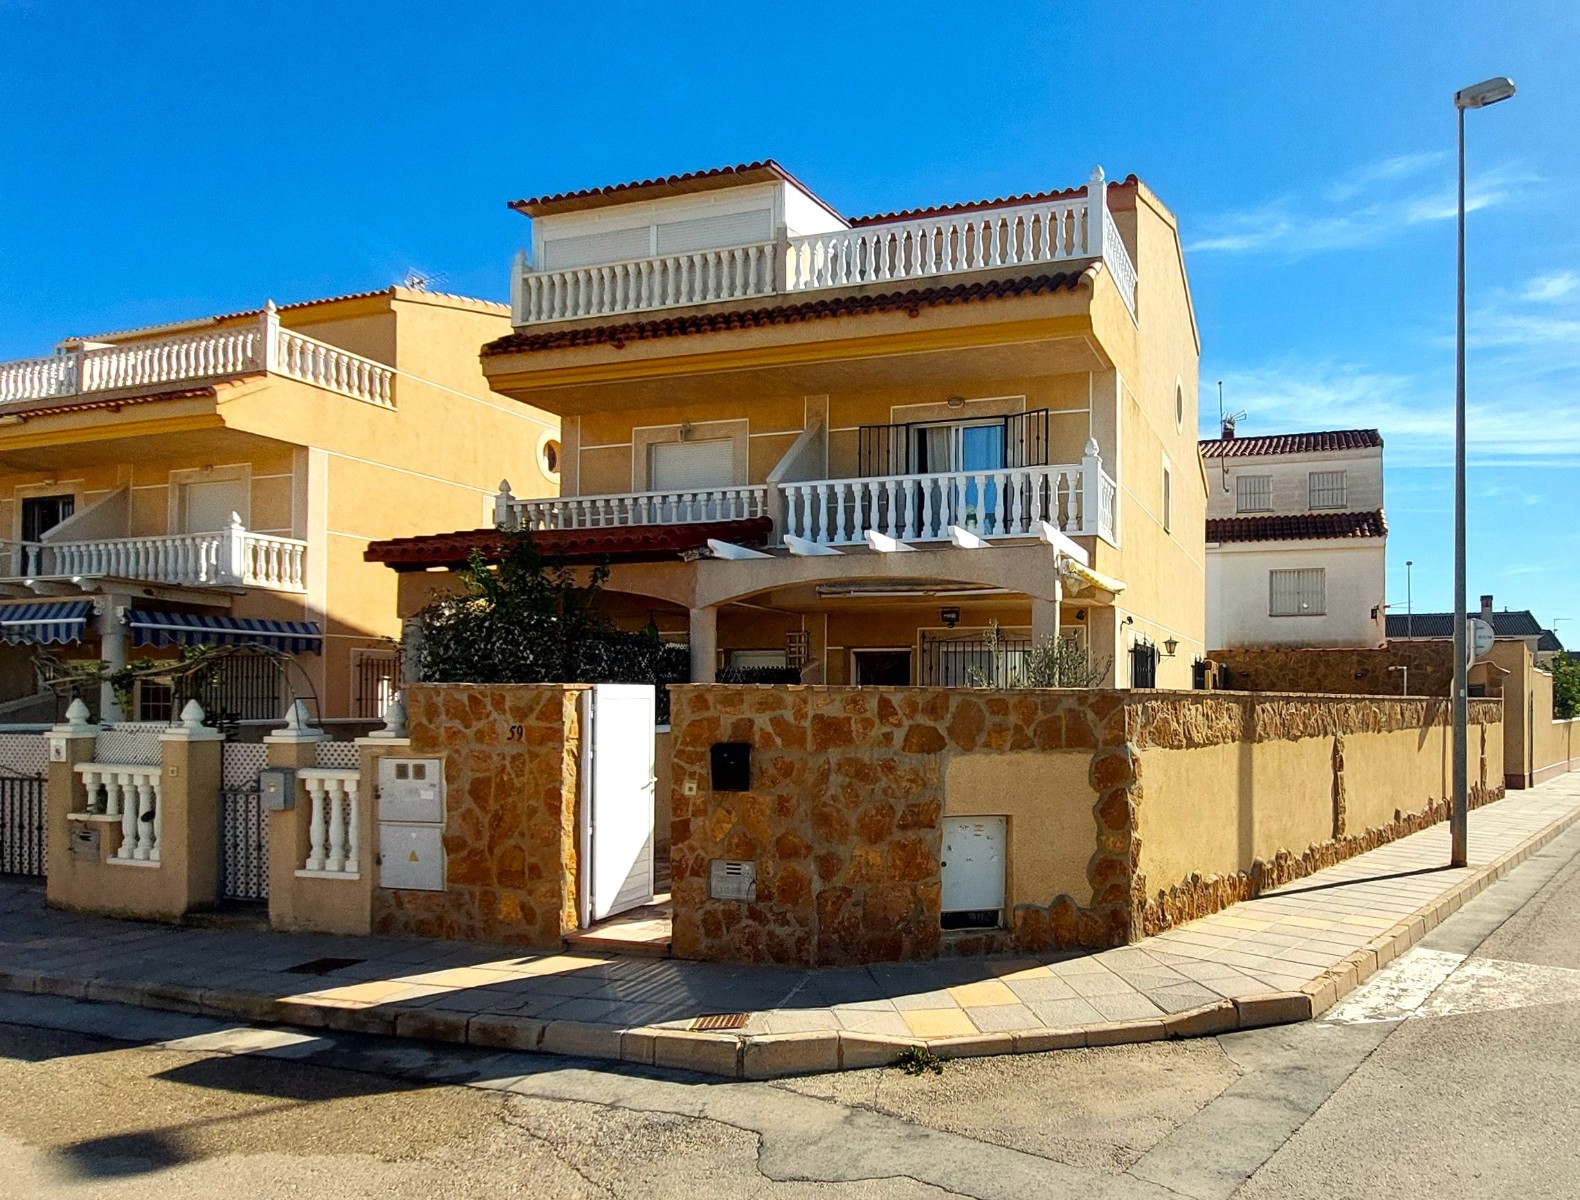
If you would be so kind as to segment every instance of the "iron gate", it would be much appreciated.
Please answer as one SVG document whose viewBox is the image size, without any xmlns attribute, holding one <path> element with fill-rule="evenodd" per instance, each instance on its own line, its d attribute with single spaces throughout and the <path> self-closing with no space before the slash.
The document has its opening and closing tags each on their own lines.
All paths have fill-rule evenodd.
<svg viewBox="0 0 1580 1200">
<path fill-rule="evenodd" d="M 43 778 L 11 775 L 0 772 L 0 874 L 42 877 L 47 874 L 45 783 Z"/>
<path fill-rule="evenodd" d="M 259 788 L 255 779 L 250 785 L 222 788 L 219 795 L 220 817 L 220 895 L 223 900 L 264 901 L 268 899 L 268 840 L 267 817 Z"/>
</svg>

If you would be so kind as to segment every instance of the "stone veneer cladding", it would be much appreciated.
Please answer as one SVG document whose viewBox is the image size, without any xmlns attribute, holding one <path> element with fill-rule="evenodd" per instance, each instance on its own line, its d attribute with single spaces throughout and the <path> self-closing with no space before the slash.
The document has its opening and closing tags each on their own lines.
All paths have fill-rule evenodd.
<svg viewBox="0 0 1580 1200">
<path fill-rule="evenodd" d="M 577 928 L 577 808 L 580 772 L 579 694 L 586 687 L 575 685 L 443 685 L 411 685 L 405 691 L 412 756 L 444 758 L 447 797 L 444 842 L 447 858 L 447 888 L 442 892 L 374 890 L 374 932 L 497 942 L 546 949 L 561 948 L 564 934 Z"/>
<path fill-rule="evenodd" d="M 927 958 L 945 952 L 1113 946 L 1203 914 L 1442 819 L 1444 802 L 1431 799 L 1383 828 L 1346 832 L 1342 738 L 1350 733 L 1384 733 L 1447 723 L 1447 705 L 1441 701 L 1356 697 L 1093 691 L 1016 691 L 691 685 L 672 688 L 674 952 L 680 957 L 800 965 L 827 965 Z M 1079 905 L 1067 891 L 1076 881 L 1047 881 L 1048 902 L 1014 907 L 1008 930 L 953 936 L 939 930 L 941 822 L 947 761 L 955 755 L 1074 750 L 1090 753 L 1089 792 L 1070 801 L 1090 808 L 1092 849 L 1086 871 L 1092 903 Z M 1144 761 L 1145 751 L 1308 738 L 1332 740 L 1332 837 L 1304 848 L 1290 848 L 1233 875 L 1193 876 L 1154 890 L 1139 868 L 1145 824 Z M 752 790 L 738 793 L 709 792 L 709 747 L 726 741 L 753 745 Z M 708 894 L 710 862 L 717 859 L 753 861 L 758 869 L 754 902 L 712 900 Z M 1498 702 L 1472 702 L 1472 720 L 1480 725 L 1502 721 Z M 1477 803 L 1501 796 L 1501 785 L 1477 787 Z"/>
</svg>

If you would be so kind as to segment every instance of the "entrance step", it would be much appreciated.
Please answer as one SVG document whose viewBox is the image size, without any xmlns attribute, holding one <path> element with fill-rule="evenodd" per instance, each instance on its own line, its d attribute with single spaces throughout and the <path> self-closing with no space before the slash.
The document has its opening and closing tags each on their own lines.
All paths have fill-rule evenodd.
<svg viewBox="0 0 1580 1200">
<path fill-rule="evenodd" d="M 245 932 L 268 931 L 270 927 L 267 904 L 235 903 L 226 904 L 211 910 L 189 912 L 181 917 L 180 922 L 183 926 L 233 932 Z"/>
<path fill-rule="evenodd" d="M 668 892 L 655 896 L 654 903 L 621 913 L 591 927 L 565 936 L 568 945 L 575 948 L 620 954 L 667 958 L 671 953 L 672 908 Z"/>
</svg>

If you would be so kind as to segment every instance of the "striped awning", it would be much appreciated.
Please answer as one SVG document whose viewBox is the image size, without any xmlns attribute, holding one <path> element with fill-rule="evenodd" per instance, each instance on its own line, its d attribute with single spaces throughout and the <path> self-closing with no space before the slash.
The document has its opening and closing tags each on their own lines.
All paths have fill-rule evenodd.
<svg viewBox="0 0 1580 1200">
<path fill-rule="evenodd" d="M 89 599 L 43 602 L 0 607 L 0 641 L 15 644 L 63 644 L 80 642 L 93 608 L 93 601 Z"/>
<path fill-rule="evenodd" d="M 140 646 L 256 645 L 293 653 L 322 652 L 322 632 L 316 623 L 129 609 L 126 614 L 126 621 L 133 633 L 134 644 Z"/>
</svg>

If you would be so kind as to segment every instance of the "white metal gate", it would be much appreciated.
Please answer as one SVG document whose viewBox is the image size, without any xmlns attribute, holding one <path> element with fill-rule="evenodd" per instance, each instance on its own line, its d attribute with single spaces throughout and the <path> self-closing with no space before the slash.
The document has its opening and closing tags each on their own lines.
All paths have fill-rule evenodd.
<svg viewBox="0 0 1580 1200">
<path fill-rule="evenodd" d="M 652 685 L 598 684 L 582 695 L 582 771 L 580 900 L 583 926 L 652 901 L 654 882 L 654 738 L 655 689 Z"/>
</svg>

